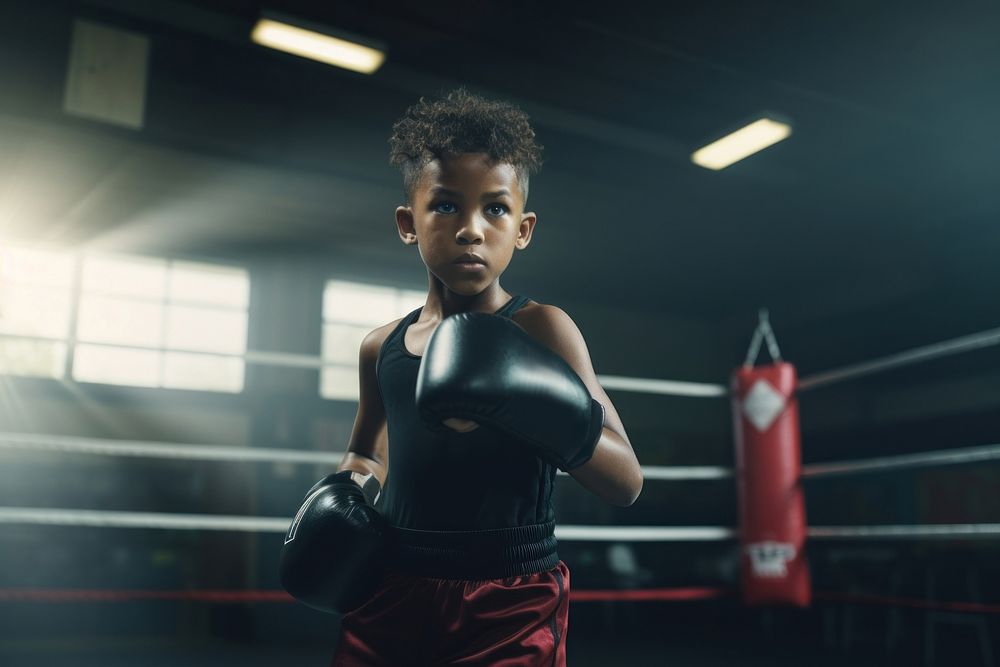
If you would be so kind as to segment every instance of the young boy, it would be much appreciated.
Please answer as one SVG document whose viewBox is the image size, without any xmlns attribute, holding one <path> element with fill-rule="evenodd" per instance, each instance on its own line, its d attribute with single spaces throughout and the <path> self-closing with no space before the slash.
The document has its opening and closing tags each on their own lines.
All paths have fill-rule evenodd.
<svg viewBox="0 0 1000 667">
<path fill-rule="evenodd" d="M 551 495 L 557 466 L 595 494 L 614 505 L 629 506 L 641 492 L 642 474 L 619 416 L 595 375 L 584 339 L 571 319 L 561 309 L 507 293 L 499 282 L 514 253 L 529 246 L 537 215 L 526 210 L 530 173 L 540 165 L 540 153 L 526 115 L 516 107 L 458 90 L 437 101 L 419 101 L 394 125 L 390 159 L 403 173 L 406 203 L 396 209 L 396 222 L 402 243 L 416 247 L 429 273 L 425 306 L 368 334 L 360 349 L 360 403 L 348 451 L 339 471 L 312 488 L 291 526 L 282 554 L 281 578 L 288 592 L 315 608 L 344 614 L 334 665 L 564 665 L 570 573 L 556 553 Z"/>
</svg>

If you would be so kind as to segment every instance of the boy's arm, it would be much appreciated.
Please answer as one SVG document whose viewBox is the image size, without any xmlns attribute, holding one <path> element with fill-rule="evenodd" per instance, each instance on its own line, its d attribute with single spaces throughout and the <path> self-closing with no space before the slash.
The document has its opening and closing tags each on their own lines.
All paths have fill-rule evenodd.
<svg viewBox="0 0 1000 667">
<path fill-rule="evenodd" d="M 359 356 L 359 374 L 360 390 L 358 410 L 346 454 L 338 469 L 356 472 L 363 476 L 373 474 L 381 486 L 384 486 L 388 471 L 388 445 L 386 419 L 376 374 L 376 361 L 382 345 L 399 320 L 369 333 L 361 344 Z"/>
<path fill-rule="evenodd" d="M 613 505 L 630 506 L 640 494 L 643 482 L 642 472 L 620 417 L 596 376 L 585 340 L 573 320 L 560 308 L 542 304 L 533 304 L 515 313 L 513 319 L 533 338 L 545 345 L 565 360 L 579 376 L 595 400 L 602 404 L 605 410 L 604 428 L 592 456 L 588 462 L 569 471 L 570 475 L 591 492 Z"/>
<path fill-rule="evenodd" d="M 327 475 L 310 489 L 291 523 L 282 548 L 279 564 L 279 578 L 286 591 L 309 606 L 326 612 L 347 613 L 369 599 L 381 577 L 383 562 L 385 520 L 373 506 L 387 473 L 387 444 L 384 410 L 376 381 L 375 364 L 381 343 L 387 334 L 382 328 L 369 334 L 360 347 L 360 394 L 359 407 L 347 453 L 337 474 Z"/>
</svg>

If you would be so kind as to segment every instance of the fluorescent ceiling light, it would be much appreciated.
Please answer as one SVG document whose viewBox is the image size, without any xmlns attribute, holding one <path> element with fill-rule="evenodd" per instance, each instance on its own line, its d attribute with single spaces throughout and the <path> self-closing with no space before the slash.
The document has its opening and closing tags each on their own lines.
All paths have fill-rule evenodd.
<svg viewBox="0 0 1000 667">
<path fill-rule="evenodd" d="M 762 118 L 694 152 L 691 157 L 694 163 L 709 169 L 720 170 L 786 138 L 791 135 L 791 127 L 787 124 L 767 118 Z"/>
<path fill-rule="evenodd" d="M 250 37 L 258 44 L 361 73 L 372 74 L 382 65 L 385 59 L 385 53 L 381 50 L 319 32 L 299 27 L 268 18 L 261 18 L 254 27 Z"/>
</svg>

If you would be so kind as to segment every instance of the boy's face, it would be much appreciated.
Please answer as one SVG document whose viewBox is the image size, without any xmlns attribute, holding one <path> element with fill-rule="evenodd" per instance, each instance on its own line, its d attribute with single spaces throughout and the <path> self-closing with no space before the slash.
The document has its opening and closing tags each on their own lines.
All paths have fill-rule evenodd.
<svg viewBox="0 0 1000 667">
<path fill-rule="evenodd" d="M 405 244 L 417 245 L 427 269 L 451 291 L 468 296 L 478 294 L 495 282 L 507 267 L 515 249 L 527 248 L 536 220 L 535 213 L 523 212 L 524 204 L 515 169 L 510 164 L 494 163 L 484 154 L 464 154 L 443 160 L 435 160 L 426 165 L 411 197 L 411 204 L 395 210 L 400 237 Z"/>
</svg>

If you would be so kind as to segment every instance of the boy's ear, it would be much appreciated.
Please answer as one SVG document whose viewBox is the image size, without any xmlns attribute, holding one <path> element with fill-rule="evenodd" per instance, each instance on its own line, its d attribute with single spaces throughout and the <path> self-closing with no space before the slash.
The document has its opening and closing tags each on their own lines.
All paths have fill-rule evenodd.
<svg viewBox="0 0 1000 667">
<path fill-rule="evenodd" d="M 408 206 L 398 206 L 395 212 L 396 222 L 399 235 L 403 243 L 407 245 L 417 245 L 417 239 L 412 208 Z"/>
<path fill-rule="evenodd" d="M 530 212 L 526 212 L 521 215 L 521 220 L 518 231 L 518 236 L 515 245 L 517 249 L 522 250 L 529 245 L 537 219 L 536 213 Z"/>
</svg>

